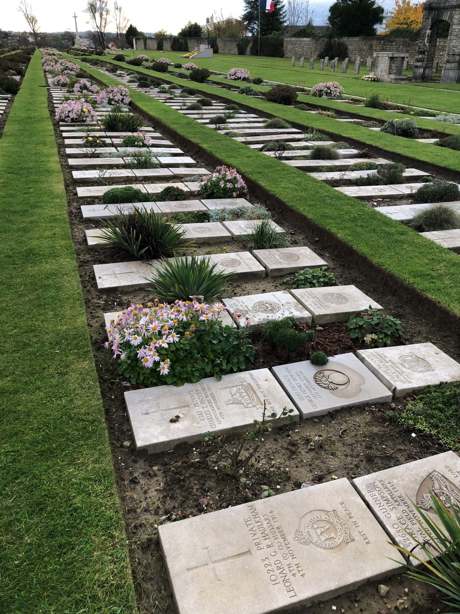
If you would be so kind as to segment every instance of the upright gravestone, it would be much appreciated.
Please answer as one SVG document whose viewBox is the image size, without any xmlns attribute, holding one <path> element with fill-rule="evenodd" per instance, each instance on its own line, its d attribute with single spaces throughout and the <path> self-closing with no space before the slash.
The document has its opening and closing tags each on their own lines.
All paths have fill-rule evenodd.
<svg viewBox="0 0 460 614">
<path fill-rule="evenodd" d="M 310 69 L 313 70 L 314 70 L 315 66 L 315 58 L 313 55 L 310 60 Z"/>
<path fill-rule="evenodd" d="M 296 60 L 296 58 L 294 54 L 291 59 L 291 65 L 294 66 L 295 66 Z"/>
<path fill-rule="evenodd" d="M 355 61 L 355 67 L 354 65 L 355 74 L 359 75 L 361 66 L 361 58 L 358 56 Z"/>
<path fill-rule="evenodd" d="M 325 67 L 325 60 L 326 59 L 322 58 L 320 60 L 320 71 L 323 71 Z"/>
<path fill-rule="evenodd" d="M 372 71 L 373 65 L 373 56 L 368 56 L 366 63 L 367 71 L 370 72 Z"/>
<path fill-rule="evenodd" d="M 404 564 L 402 557 L 388 542 L 388 537 L 346 478 L 325 483 L 160 526 L 159 535 L 178 609 L 181 614 L 232 614 L 239 612 L 246 614 L 267 614 L 300 605 L 308 605 L 354 588 L 360 584 L 400 570 Z"/>
<path fill-rule="evenodd" d="M 304 56 L 301 56 L 299 62 L 299 66 L 302 67 L 304 66 L 304 62 L 305 60 Z"/>
<path fill-rule="evenodd" d="M 327 68 L 329 67 L 329 57 L 326 56 L 324 59 L 324 67 Z"/>
<path fill-rule="evenodd" d="M 342 63 L 342 73 L 346 73 L 348 71 L 349 59 L 348 57 L 344 59 Z"/>
<path fill-rule="evenodd" d="M 339 60 L 339 58 L 337 57 L 332 61 L 331 66 L 332 70 L 335 72 L 336 72 Z"/>
</svg>

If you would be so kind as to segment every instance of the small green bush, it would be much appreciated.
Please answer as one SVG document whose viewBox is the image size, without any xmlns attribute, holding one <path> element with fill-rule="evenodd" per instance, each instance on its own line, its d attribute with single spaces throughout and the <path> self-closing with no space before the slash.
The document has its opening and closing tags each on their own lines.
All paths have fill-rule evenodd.
<svg viewBox="0 0 460 614">
<path fill-rule="evenodd" d="M 440 139 L 438 145 L 444 147 L 450 148 L 456 150 L 460 150 L 460 135 L 450 135 L 450 136 Z"/>
<path fill-rule="evenodd" d="M 413 196 L 413 197 L 415 203 L 433 202 L 445 202 L 457 200 L 460 198 L 459 188 L 457 184 L 445 181 L 435 181 L 432 183 L 426 183 L 421 186 Z"/>
<path fill-rule="evenodd" d="M 192 102 L 194 103 L 190 103 L 186 108 L 188 110 L 199 110 L 203 109 L 203 107 L 200 103 L 196 102 Z"/>
<path fill-rule="evenodd" d="M 210 258 L 199 258 L 195 256 L 188 256 L 164 261 L 161 266 L 154 273 L 150 283 L 151 289 L 160 300 L 171 302 L 178 300 L 188 300 L 192 297 L 200 297 L 200 300 L 210 303 L 215 302 L 225 289 L 232 276 L 219 270 L 216 264 L 211 263 Z"/>
<path fill-rule="evenodd" d="M 142 126 L 142 121 L 139 116 L 129 113 L 121 113 L 115 111 L 107 114 L 103 119 L 103 125 L 106 131 L 120 132 L 122 131 L 131 132 L 135 132 Z"/>
<path fill-rule="evenodd" d="M 0 77 L 0 93 L 7 94 L 15 95 L 19 92 L 20 85 L 18 81 L 12 78 L 6 76 L 4 77 Z"/>
<path fill-rule="evenodd" d="M 141 151 L 130 154 L 129 158 L 126 164 L 126 168 L 135 168 L 139 169 L 156 168 L 160 166 L 159 161 L 148 151 Z"/>
<path fill-rule="evenodd" d="M 273 118 L 271 119 L 266 121 L 265 126 L 266 128 L 281 129 L 287 129 L 292 128 L 290 124 L 284 120 L 280 118 Z"/>
<path fill-rule="evenodd" d="M 209 119 L 209 123 L 212 124 L 218 125 L 227 123 L 227 118 L 223 115 L 217 115 Z"/>
<path fill-rule="evenodd" d="M 168 186 L 162 190 L 158 195 L 156 199 L 157 202 L 168 201 L 179 201 L 188 199 L 189 194 L 183 190 L 174 186 Z"/>
<path fill-rule="evenodd" d="M 387 164 L 379 165 L 377 171 L 377 176 L 379 183 L 384 184 L 396 184 L 404 182 L 404 175 L 405 168 L 402 164 L 396 163 Z"/>
<path fill-rule="evenodd" d="M 205 83 L 203 82 L 207 81 L 211 74 L 209 70 L 205 68 L 197 68 L 192 70 L 191 69 L 189 76 L 190 80 L 200 83 Z"/>
<path fill-rule="evenodd" d="M 310 288 L 334 286 L 337 284 L 336 278 L 333 272 L 329 271 L 327 267 L 312 268 L 307 268 L 294 274 L 293 279 L 294 288 Z"/>
<path fill-rule="evenodd" d="M 380 94 L 372 94 L 366 99 L 365 104 L 365 106 L 371 108 L 381 109 L 385 109 L 386 107 L 385 102 L 382 101 L 379 95 Z"/>
<path fill-rule="evenodd" d="M 262 330 L 262 334 L 264 341 L 268 343 L 273 349 L 277 350 L 281 348 L 289 353 L 296 353 L 306 348 L 307 343 L 311 342 L 315 334 L 311 331 L 305 331 L 298 328 L 296 321 L 292 318 L 284 318 L 284 319 L 272 321 L 265 324 Z"/>
<path fill-rule="evenodd" d="M 125 136 L 122 141 L 122 146 L 125 147 L 145 147 L 145 142 L 143 137 L 138 135 L 134 135 Z"/>
<path fill-rule="evenodd" d="M 245 86 L 243 87 L 242 87 L 237 91 L 241 94 L 247 95 L 249 96 L 253 96 L 258 94 L 258 92 L 253 88 L 249 86 Z"/>
<path fill-rule="evenodd" d="M 294 149 L 294 146 L 287 142 L 283 141 L 272 141 L 267 143 L 262 146 L 261 151 L 266 151 L 283 152 Z"/>
<path fill-rule="evenodd" d="M 155 259 L 174 255 L 175 251 L 184 244 L 183 236 L 184 232 L 181 228 L 164 220 L 160 214 L 137 207 L 133 212 L 126 215 L 121 215 L 107 222 L 105 227 L 101 232 L 104 241 L 112 247 L 117 248 L 135 258 L 144 259 Z"/>
<path fill-rule="evenodd" d="M 196 92 L 192 89 L 187 87 L 185 87 L 182 89 L 182 93 L 185 95 L 194 96 Z"/>
<path fill-rule="evenodd" d="M 236 112 L 240 111 L 240 109 L 237 105 L 233 104 L 230 104 L 226 106 L 226 111 L 232 112 Z"/>
<path fill-rule="evenodd" d="M 438 205 L 421 212 L 414 217 L 411 222 L 411 226 L 416 230 L 420 232 L 425 232 L 460 228 L 460 216 L 446 206 Z"/>
<path fill-rule="evenodd" d="M 316 160 L 316 159 L 321 160 L 334 160 L 339 158 L 339 155 L 336 149 L 330 146 L 322 145 L 318 145 L 313 147 L 310 153 L 310 158 Z"/>
<path fill-rule="evenodd" d="M 204 107 L 209 106 L 213 106 L 213 102 L 211 99 L 204 97 L 200 98 L 196 101 Z"/>
<path fill-rule="evenodd" d="M 267 92 L 266 92 L 265 96 L 268 101 L 286 105 L 293 105 L 297 100 L 297 92 L 293 87 L 285 85 L 276 85 Z"/>
<path fill-rule="evenodd" d="M 134 66 L 142 66 L 143 62 L 143 59 L 139 57 L 135 57 L 127 60 L 127 63 Z"/>
<path fill-rule="evenodd" d="M 379 165 L 375 163 L 371 162 L 359 162 L 361 163 L 356 163 L 349 167 L 351 171 L 352 170 L 377 170 L 379 167 Z"/>
<path fill-rule="evenodd" d="M 163 62 L 153 62 L 151 66 L 152 70 L 153 70 L 157 72 L 164 73 L 168 72 L 168 64 L 167 64 Z"/>
<path fill-rule="evenodd" d="M 113 60 L 121 62 L 125 62 L 126 57 L 122 54 L 117 54 L 113 56 Z"/>
<path fill-rule="evenodd" d="M 374 347 L 389 346 L 393 345 L 401 339 L 402 335 L 402 325 L 400 320 L 394 317 L 370 308 L 370 309 L 350 318 L 347 323 L 347 328 L 351 339 L 358 344 L 368 347 Z"/>
<path fill-rule="evenodd" d="M 253 77 L 252 82 L 253 84 L 258 85 L 262 84 L 265 81 L 262 78 L 258 77 L 254 78 Z"/>
<path fill-rule="evenodd" d="M 328 357 L 324 352 L 320 351 L 316 351 L 311 353 L 310 357 L 310 361 L 313 365 L 318 366 L 323 366 L 327 364 L 329 359 L 328 358 Z"/>
<path fill-rule="evenodd" d="M 262 220 L 255 228 L 249 238 L 252 249 L 265 249 L 286 247 L 288 243 L 286 236 L 282 233 L 276 231 L 270 220 Z"/>
<path fill-rule="evenodd" d="M 113 204 L 126 203 L 143 202 L 148 201 L 150 197 L 147 193 L 144 193 L 138 189 L 130 186 L 113 188 L 105 192 L 102 198 L 104 204 Z"/>
<path fill-rule="evenodd" d="M 412 138 L 416 138 L 419 132 L 414 120 L 404 119 L 398 120 L 389 120 L 382 126 L 381 131 L 384 132 L 403 137 Z"/>
</svg>

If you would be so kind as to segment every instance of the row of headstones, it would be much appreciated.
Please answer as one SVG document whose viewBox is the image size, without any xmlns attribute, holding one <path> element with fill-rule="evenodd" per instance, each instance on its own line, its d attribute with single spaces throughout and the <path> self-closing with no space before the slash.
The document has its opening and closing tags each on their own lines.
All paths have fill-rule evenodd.
<svg viewBox="0 0 460 614">
<path fill-rule="evenodd" d="M 232 614 L 239 611 L 248 614 L 268 614 L 298 605 L 307 605 L 353 589 L 361 584 L 403 571 L 408 559 L 396 547 L 413 550 L 411 561 L 417 556 L 426 561 L 428 555 L 418 544 L 427 542 L 428 536 L 423 532 L 415 504 L 441 529 L 440 522 L 434 513 L 432 495 L 437 495 L 449 509 L 460 502 L 460 459 L 453 451 L 440 454 L 373 473 L 351 480 L 343 478 L 160 526 L 159 535 L 175 598 L 181 614 Z"/>
<path fill-rule="evenodd" d="M 350 61 L 348 57 L 341 61 L 338 57 L 331 59 L 329 57 L 319 58 L 319 70 L 323 71 L 328 68 L 336 72 L 340 65 L 340 69 L 342 73 L 346 73 L 349 69 Z M 304 55 L 297 59 L 297 56 L 292 56 L 291 62 L 293 66 L 298 65 L 302 68 L 305 63 L 305 59 Z M 354 72 L 359 75 L 363 61 L 358 55 L 354 63 Z M 374 64 L 374 59 L 372 56 L 368 56 L 366 63 L 366 67 L 369 73 L 372 71 Z M 314 71 L 318 58 L 313 57 L 308 60 L 310 69 Z"/>
</svg>

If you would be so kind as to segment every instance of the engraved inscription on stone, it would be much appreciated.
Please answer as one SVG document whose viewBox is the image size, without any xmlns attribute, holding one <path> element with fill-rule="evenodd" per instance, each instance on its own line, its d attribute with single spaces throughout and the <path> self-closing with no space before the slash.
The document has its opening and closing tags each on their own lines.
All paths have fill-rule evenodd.
<svg viewBox="0 0 460 614">
<path fill-rule="evenodd" d="M 336 510 L 313 510 L 306 513 L 300 520 L 299 526 L 295 534 L 296 541 L 304 545 L 308 545 L 312 544 L 317 547 L 328 550 L 337 548 L 343 544 L 347 544 L 353 541 L 350 528 L 346 520 L 340 516 Z"/>
<path fill-rule="evenodd" d="M 311 317 L 306 309 L 287 291 L 279 291 L 275 292 L 249 295 L 223 299 L 224 304 L 229 310 L 233 317 L 240 327 L 252 326 L 259 325 L 272 320 L 277 320 L 288 317 L 292 317 L 300 321 L 310 323 Z"/>
</svg>

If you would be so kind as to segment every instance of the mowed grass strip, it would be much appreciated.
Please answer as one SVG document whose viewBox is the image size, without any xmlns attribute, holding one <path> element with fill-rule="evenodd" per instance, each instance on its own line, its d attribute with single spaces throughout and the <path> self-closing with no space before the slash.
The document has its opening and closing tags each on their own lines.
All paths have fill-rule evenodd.
<svg viewBox="0 0 460 614">
<path fill-rule="evenodd" d="M 66 196 L 51 119 L 48 112 L 47 91 L 38 51 L 31 60 L 20 91 L 15 100 L 0 145 L 0 259 L 2 327 L 2 349 L 0 356 L 2 413 L 1 418 L 0 453 L 2 502 L 0 510 L 0 611 L 7 613 L 109 613 L 129 614 L 136 611 L 126 540 L 117 493 L 102 403 L 89 338 L 80 284 L 68 221 Z"/>
<path fill-rule="evenodd" d="M 138 67 L 104 58 L 107 62 L 139 74 L 145 74 L 182 87 L 188 87 L 207 95 L 217 96 L 232 103 L 240 104 L 257 111 L 281 118 L 301 128 L 319 130 L 336 137 L 351 139 L 362 145 L 379 148 L 384 153 L 394 154 L 443 169 L 460 173 L 460 152 L 440 146 L 417 142 L 416 140 L 400 137 L 386 133 L 373 131 L 365 127 L 351 123 L 340 122 L 335 119 L 322 115 L 309 113 L 294 107 L 273 103 L 261 98 L 256 98 L 235 92 L 207 83 L 198 83 L 163 73 L 158 73 L 149 69 Z M 75 59 L 68 55 L 68 59 Z"/>
<path fill-rule="evenodd" d="M 396 103 L 453 113 L 458 113 L 460 105 L 460 83 L 442 83 L 428 84 L 420 82 L 389 83 L 364 81 L 361 77 L 368 72 L 365 66 L 361 68 L 360 75 L 355 75 L 352 63 L 347 73 L 335 72 L 331 70 L 310 70 L 307 58 L 303 67 L 291 65 L 291 58 L 286 58 L 247 56 L 217 54 L 210 58 L 198 59 L 194 58 L 190 60 L 198 66 L 226 73 L 230 69 L 234 67 L 241 67 L 249 70 L 253 78 L 258 77 L 268 80 L 281 82 L 293 85 L 310 87 L 319 82 L 330 81 L 339 81 L 343 86 L 347 95 L 365 98 L 374 93 L 379 94 L 382 98 Z M 188 61 L 182 52 L 163 52 L 139 50 L 135 51 L 121 52 L 128 57 L 143 54 L 153 58 L 167 57 L 176 62 L 184 63 Z M 318 68 L 319 59 L 316 64 Z"/>
<path fill-rule="evenodd" d="M 147 95 L 130 88 L 130 94 L 134 103 L 154 120 L 157 119 L 228 165 L 236 168 L 244 175 L 323 228 L 331 232 L 371 261 L 456 314 L 460 316 L 460 268 L 458 264 L 458 256 L 424 238 L 405 225 L 389 219 L 360 201 L 345 196 L 331 187 L 280 161 L 260 153 L 185 116 Z M 120 81 L 85 63 L 79 62 L 83 69 L 106 85 L 119 85 Z"/>
</svg>

